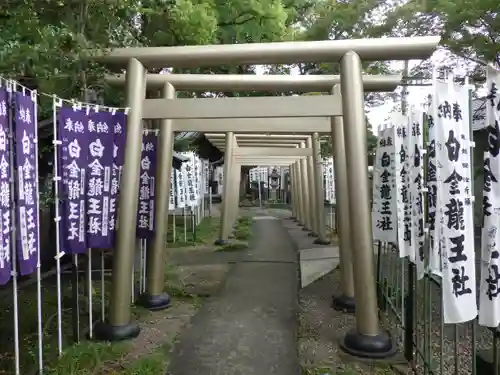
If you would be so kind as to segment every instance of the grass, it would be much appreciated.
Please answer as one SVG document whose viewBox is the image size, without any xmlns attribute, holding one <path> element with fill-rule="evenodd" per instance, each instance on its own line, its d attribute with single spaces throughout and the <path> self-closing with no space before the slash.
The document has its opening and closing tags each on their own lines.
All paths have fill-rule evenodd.
<svg viewBox="0 0 500 375">
<path fill-rule="evenodd" d="M 87 341 L 68 348 L 58 362 L 51 366 L 46 367 L 45 374 L 50 375 L 87 375 L 102 374 L 106 367 L 111 368 L 114 366 L 118 367 L 118 363 L 128 353 L 128 347 L 127 343 L 99 343 Z"/>
<path fill-rule="evenodd" d="M 37 298 L 36 283 L 23 288 L 17 295 L 18 303 L 20 364 L 21 374 L 28 375 L 35 372 L 38 360 L 38 331 Z M 58 330 L 57 313 L 57 298 L 55 276 L 42 281 L 42 289 L 43 357 L 44 363 L 52 363 L 58 359 L 58 345 L 57 334 Z M 0 374 L 9 374 L 14 372 L 14 299 L 12 291 L 10 287 L 0 293 L 3 307 L 0 311 Z M 73 309 L 72 286 L 68 276 L 62 278 L 61 292 L 62 296 L 62 339 L 64 348 L 73 343 L 72 330 L 72 313 Z M 88 315 L 85 311 L 88 299 L 80 295 L 80 307 L 82 311 L 80 315 L 81 325 L 80 336 L 86 335 L 85 324 L 88 320 Z M 99 302 L 95 302 L 96 308 L 100 307 Z M 99 316 L 95 310 L 95 317 Z"/>
<path fill-rule="evenodd" d="M 121 375 L 140 375 L 163 374 L 169 362 L 170 352 L 171 354 L 172 347 L 171 343 L 165 343 L 153 353 L 137 360 L 128 365 L 117 373 Z"/>
<path fill-rule="evenodd" d="M 244 216 L 237 219 L 233 234 L 235 239 L 228 244 L 224 245 L 218 247 L 216 251 L 223 252 L 235 251 L 247 249 L 249 245 L 249 242 L 252 236 L 252 230 L 253 218 L 250 216 Z"/>
<path fill-rule="evenodd" d="M 269 201 L 264 204 L 264 207 L 268 208 L 283 209 L 288 209 L 291 207 L 289 203 L 275 202 Z"/>
<path fill-rule="evenodd" d="M 168 365 L 172 346 L 171 342 L 166 342 L 158 348 L 152 353 L 139 358 L 139 359 L 129 362 L 124 359 L 129 350 L 127 343 L 117 343 L 109 344 L 86 342 L 75 346 L 67 350 L 56 366 L 51 368 L 46 369 L 45 375 L 113 375 L 117 374 L 124 375 L 139 375 L 162 374 Z"/>
<path fill-rule="evenodd" d="M 175 241 L 174 240 L 174 230 L 170 224 L 167 234 L 167 242 L 170 247 L 190 247 L 192 246 L 213 244 L 217 237 L 220 225 L 220 218 L 212 217 L 206 217 L 202 219 L 199 225 L 195 228 L 188 224 L 186 227 L 186 237 L 184 237 L 184 222 L 182 217 L 176 216 Z"/>
<path fill-rule="evenodd" d="M 72 296 L 72 286 L 70 276 L 62 275 L 62 330 L 63 354 L 59 359 L 58 352 L 58 326 L 56 281 L 55 276 L 42 281 L 43 361 L 46 375 L 92 375 L 133 374 L 137 375 L 162 373 L 164 369 L 165 348 L 172 343 L 166 343 L 162 351 L 141 359 L 127 366 L 122 366 L 122 359 L 129 352 L 130 344 L 124 343 L 107 343 L 87 341 L 86 336 L 88 332 L 88 300 L 84 292 L 85 281 L 80 281 L 79 307 L 80 331 L 81 343 L 75 343 L 72 336 L 73 332 L 72 315 L 74 303 Z M 38 368 L 38 329 L 36 284 L 31 284 L 22 289 L 18 294 L 20 369 L 21 375 L 36 375 Z M 11 285 L 0 290 L 2 305 L 0 312 L 0 375 L 15 374 L 14 354 L 13 295 Z M 197 306 L 202 302 L 202 298 L 187 293 L 173 266 L 167 263 L 165 270 L 165 289 L 173 298 L 187 300 Z M 93 281 L 93 310 L 94 322 L 101 317 L 100 297 L 102 293 L 100 281 Z M 140 320 L 148 315 L 149 311 L 137 306 L 132 306 L 133 319 Z M 110 280 L 105 280 L 105 301 L 109 301 Z M 161 367 L 161 372 L 156 370 Z"/>
<path fill-rule="evenodd" d="M 130 343 L 108 343 L 85 341 L 88 330 L 88 299 L 85 292 L 86 282 L 81 278 L 79 298 L 80 344 L 73 341 L 73 321 L 74 301 L 72 297 L 71 275 L 62 275 L 62 332 L 63 354 L 59 359 L 58 352 L 58 341 L 57 288 L 55 276 L 42 280 L 43 361 L 46 375 L 111 375 L 115 374 L 136 375 L 163 373 L 167 356 L 171 343 L 167 343 L 157 352 L 125 365 L 123 359 L 129 351 Z M 20 371 L 22 375 L 36 375 L 38 368 L 38 337 L 37 294 L 36 283 L 23 288 L 18 294 L 18 306 L 20 349 Z M 12 286 L 8 285 L 0 290 L 2 305 L 0 312 L 0 375 L 14 374 L 14 348 L 13 299 Z M 178 217 L 177 236 L 176 246 L 182 247 L 207 244 L 212 245 L 218 234 L 220 218 L 204 218 L 194 232 L 189 227 L 187 231 L 188 239 L 184 241 L 183 219 Z M 175 268 L 167 262 L 165 269 L 165 290 L 175 299 L 188 300 L 195 305 L 200 305 L 204 299 L 186 292 L 185 286 L 177 276 Z M 109 301 L 110 280 L 105 280 L 105 290 L 101 291 L 101 282 L 96 280 L 93 284 L 93 310 L 94 322 L 101 317 L 100 295 L 105 292 L 105 301 Z M 237 224 L 238 241 L 231 245 L 235 247 L 248 246 L 244 239 L 250 239 L 252 218 L 240 218 Z M 145 318 L 150 312 L 133 305 L 132 310 L 135 319 Z M 172 242 L 172 231 L 168 242 Z"/>
<path fill-rule="evenodd" d="M 160 374 L 164 372 L 167 365 L 172 347 L 172 342 L 165 342 L 154 352 L 130 362 L 124 359 L 129 352 L 131 347 L 130 343 L 125 342 L 111 343 L 105 343 L 86 341 L 65 350 L 64 355 L 47 370 L 47 375 L 133 375 Z M 187 300 L 196 305 L 201 304 L 201 298 L 186 292 L 184 284 L 180 280 L 174 267 L 166 262 L 165 269 L 165 289 L 173 298 Z M 146 318 L 150 312 L 134 305 L 133 310 L 136 319 Z"/>
<path fill-rule="evenodd" d="M 301 375 L 359 375 L 363 374 L 380 375 L 393 375 L 397 373 L 387 365 L 379 365 L 367 366 L 359 365 L 355 367 L 357 368 L 352 367 L 348 364 L 344 364 L 345 368 L 337 370 L 332 369 L 330 366 L 308 367 L 301 367 Z"/>
</svg>

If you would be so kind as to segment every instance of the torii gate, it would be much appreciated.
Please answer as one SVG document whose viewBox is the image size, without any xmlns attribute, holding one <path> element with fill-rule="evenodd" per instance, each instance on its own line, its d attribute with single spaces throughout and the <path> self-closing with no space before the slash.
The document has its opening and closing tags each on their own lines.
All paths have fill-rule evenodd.
<svg viewBox="0 0 500 375">
<path fill-rule="evenodd" d="M 117 232 L 117 247 L 113 261 L 113 278 L 108 318 L 95 329 L 96 336 L 108 340 L 119 340 L 137 336 L 140 330 L 138 325 L 131 320 L 130 291 L 131 274 L 135 244 L 135 229 L 142 128 L 142 119 L 161 119 L 160 126 L 168 131 L 160 132 L 160 148 L 169 151 L 162 151 L 162 156 L 171 152 L 172 130 L 182 130 L 172 124 L 172 120 L 237 118 L 272 117 L 333 117 L 334 125 L 339 125 L 339 118 L 344 117 L 345 149 L 348 190 L 359 194 L 348 194 L 348 209 L 351 237 L 356 300 L 356 329 L 348 332 L 340 346 L 347 352 L 362 357 L 385 357 L 394 353 L 395 347 L 388 335 L 380 330 L 373 265 L 372 235 L 370 215 L 366 148 L 366 129 L 361 60 L 393 60 L 426 59 L 436 48 L 441 38 L 431 37 L 366 39 L 310 42 L 293 42 L 171 47 L 120 48 L 94 57 L 97 61 L 120 65 L 127 64 L 126 78 L 128 117 L 126 150 L 119 205 L 120 225 Z M 340 61 L 341 98 L 337 95 L 330 96 L 254 98 L 175 99 L 175 87 L 167 83 L 162 89 L 166 99 L 145 99 L 146 84 L 145 67 L 194 67 L 230 64 L 286 64 L 304 62 L 327 62 Z M 145 297 L 152 308 L 168 306 L 169 296 L 163 293 L 163 279 L 148 277 L 148 293 Z M 163 275 L 163 239 L 161 231 L 155 238 L 152 255 L 148 260 L 148 274 Z M 265 132 L 270 130 L 250 126 L 250 130 L 219 125 L 217 130 L 206 125 L 190 123 L 201 131 L 248 132 Z M 157 191 L 167 188 L 170 177 L 164 167 L 157 179 Z M 166 224 L 157 211 L 155 218 L 158 226 Z M 158 207 L 167 206 L 168 201 L 163 202 L 158 198 Z M 282 132 L 290 133 L 291 129 L 284 124 Z M 318 132 L 309 128 L 309 132 Z"/>
<path fill-rule="evenodd" d="M 319 237 L 313 242 L 317 244 L 326 245 L 330 243 L 326 234 L 326 223 L 322 214 L 324 210 L 323 191 L 323 177 L 321 171 L 321 161 L 319 145 L 319 139 L 315 139 L 315 148 L 311 136 L 287 135 L 276 136 L 272 137 L 265 135 L 259 137 L 252 135 L 243 135 L 235 134 L 237 147 L 227 147 L 225 143 L 225 135 L 208 133 L 206 137 L 211 143 L 222 149 L 226 148 L 226 156 L 225 164 L 228 171 L 230 157 L 251 159 L 255 161 L 261 160 L 262 165 L 268 165 L 269 157 L 280 156 L 276 158 L 277 164 L 287 158 L 297 156 L 297 160 L 292 163 L 285 164 L 299 170 L 296 175 L 302 177 L 296 182 L 299 186 L 296 197 L 298 201 L 298 222 L 303 225 L 305 230 L 311 230 L 311 236 Z M 221 232 L 220 241 L 224 241 L 228 238 L 227 227 Z M 232 201 L 227 207 L 232 207 L 236 202 Z M 224 172 L 227 173 L 239 173 L 237 169 L 235 172 Z"/>
</svg>

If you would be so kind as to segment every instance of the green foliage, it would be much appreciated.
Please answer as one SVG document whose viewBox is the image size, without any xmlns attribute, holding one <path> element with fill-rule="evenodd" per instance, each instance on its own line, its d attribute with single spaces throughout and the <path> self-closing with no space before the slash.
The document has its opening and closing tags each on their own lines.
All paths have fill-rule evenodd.
<svg viewBox="0 0 500 375">
<path fill-rule="evenodd" d="M 331 0 L 249 0 L 243 2 L 239 0 L 119 0 L 111 1 L 83 0 L 78 2 L 63 0 L 8 1 L 0 10 L 2 29 L 0 48 L 0 74 L 17 80 L 29 87 L 66 98 L 85 100 L 89 91 L 97 93 L 99 98 L 108 105 L 123 105 L 123 96 L 120 90 L 107 87 L 102 79 L 107 69 L 85 58 L 90 51 L 120 46 L 161 46 L 222 44 L 292 40 L 314 40 L 441 34 L 442 44 L 462 56 L 478 60 L 491 61 L 497 57 L 497 46 L 500 41 L 500 19 L 495 0 L 435 0 L 394 2 L 374 0 L 335 1 Z M 220 66 L 200 69 L 178 69 L 174 72 L 255 74 L 255 66 Z M 326 62 L 322 64 L 299 64 L 295 66 L 303 74 L 338 74 L 339 68 L 337 62 Z M 395 73 L 386 62 L 364 63 L 365 72 L 371 74 Z M 395 98 L 393 94 L 368 93 L 365 98 L 368 106 L 378 105 L 390 97 Z M 51 97 L 41 97 L 41 118 L 48 117 L 51 110 Z M 266 68 L 269 74 L 289 74 L 293 66 L 281 65 Z M 250 96 L 276 95 L 272 93 L 244 93 L 225 92 L 209 94 L 220 96 Z M 369 132 L 368 153 L 376 142 L 375 137 Z M 206 96 L 206 93 L 181 93 L 184 97 Z M 190 149 L 186 141 L 177 148 Z"/>
<path fill-rule="evenodd" d="M 108 105 L 119 105 L 122 98 L 118 91 L 107 88 L 102 79 L 105 69 L 84 58 L 92 50 L 134 45 L 155 46 L 195 45 L 283 40 L 288 33 L 288 24 L 295 13 L 295 0 L 286 3 L 276 0 L 224 1 L 218 0 L 198 1 L 178 0 L 123 0 L 111 1 L 83 0 L 78 2 L 61 0 L 26 0 L 10 2 L 0 9 L 2 32 L 0 47 L 0 69 L 1 75 L 13 78 L 30 87 L 66 98 L 85 99 L 85 89 L 91 89 L 99 93 Z M 50 99 L 43 100 L 42 107 L 46 115 L 50 110 Z M 304 0 L 297 0 L 301 5 Z"/>
<path fill-rule="evenodd" d="M 496 0 L 428 0 L 424 1 L 413 1 L 403 2 L 386 12 L 386 18 L 377 29 L 377 34 L 410 36 L 415 35 L 442 35 L 441 45 L 470 61 L 493 62 L 498 56 L 498 44 L 500 40 L 500 9 Z M 457 63 L 450 61 L 450 66 Z"/>
<path fill-rule="evenodd" d="M 244 250 L 248 248 L 248 244 L 244 242 L 233 242 L 235 243 L 230 243 L 219 247 L 217 250 L 219 252 L 224 252 L 240 250 Z"/>
<path fill-rule="evenodd" d="M 219 232 L 220 224 L 220 219 L 213 217 L 206 217 L 202 219 L 198 226 L 193 227 L 193 218 L 189 216 L 185 219 L 182 215 L 172 216 L 169 217 L 169 225 L 167 233 L 167 242 L 169 247 L 187 247 L 212 244 L 215 240 Z M 175 217 L 175 232 L 172 225 L 171 225 Z"/>
</svg>

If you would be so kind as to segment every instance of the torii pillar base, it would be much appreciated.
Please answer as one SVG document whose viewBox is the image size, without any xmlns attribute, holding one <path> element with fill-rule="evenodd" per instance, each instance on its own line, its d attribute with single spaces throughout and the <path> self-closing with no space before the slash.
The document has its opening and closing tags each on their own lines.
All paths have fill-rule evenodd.
<svg viewBox="0 0 500 375">
<path fill-rule="evenodd" d="M 365 335 L 358 332 L 356 328 L 347 333 L 343 340 L 340 343 L 340 348 L 346 353 L 356 357 L 370 359 L 381 359 L 388 358 L 396 354 L 397 349 L 388 333 L 382 332 L 376 335 Z"/>
<path fill-rule="evenodd" d="M 313 243 L 319 245 L 330 245 L 331 243 L 331 241 L 322 239 L 321 238 L 317 238 Z"/>
<path fill-rule="evenodd" d="M 354 297 L 349 297 L 343 294 L 339 296 L 333 296 L 332 299 L 332 308 L 337 311 L 341 311 L 345 313 L 353 314 L 355 311 L 355 301 Z"/>
<path fill-rule="evenodd" d="M 133 339 L 139 336 L 140 332 L 140 328 L 138 324 L 134 321 L 127 324 L 118 326 L 109 324 L 109 322 L 105 321 L 101 321 L 96 324 L 94 328 L 94 339 L 101 341 L 105 341 L 114 342 L 123 341 Z"/>
<path fill-rule="evenodd" d="M 140 296 L 138 301 L 138 305 L 150 310 L 151 311 L 160 311 L 170 307 L 171 303 L 171 299 L 169 295 L 165 293 L 158 295 L 152 295 L 145 293 Z"/>
</svg>

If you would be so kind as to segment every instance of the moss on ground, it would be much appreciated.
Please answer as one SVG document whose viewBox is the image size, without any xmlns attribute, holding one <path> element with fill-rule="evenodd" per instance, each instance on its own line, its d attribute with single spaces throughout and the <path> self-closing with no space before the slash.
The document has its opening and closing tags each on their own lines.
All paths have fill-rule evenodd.
<svg viewBox="0 0 500 375">
<path fill-rule="evenodd" d="M 237 221 L 233 233 L 235 238 L 228 244 L 217 247 L 217 251 L 231 251 L 244 250 L 248 248 L 252 235 L 252 230 L 253 218 L 250 216 L 241 216 Z"/>
</svg>

